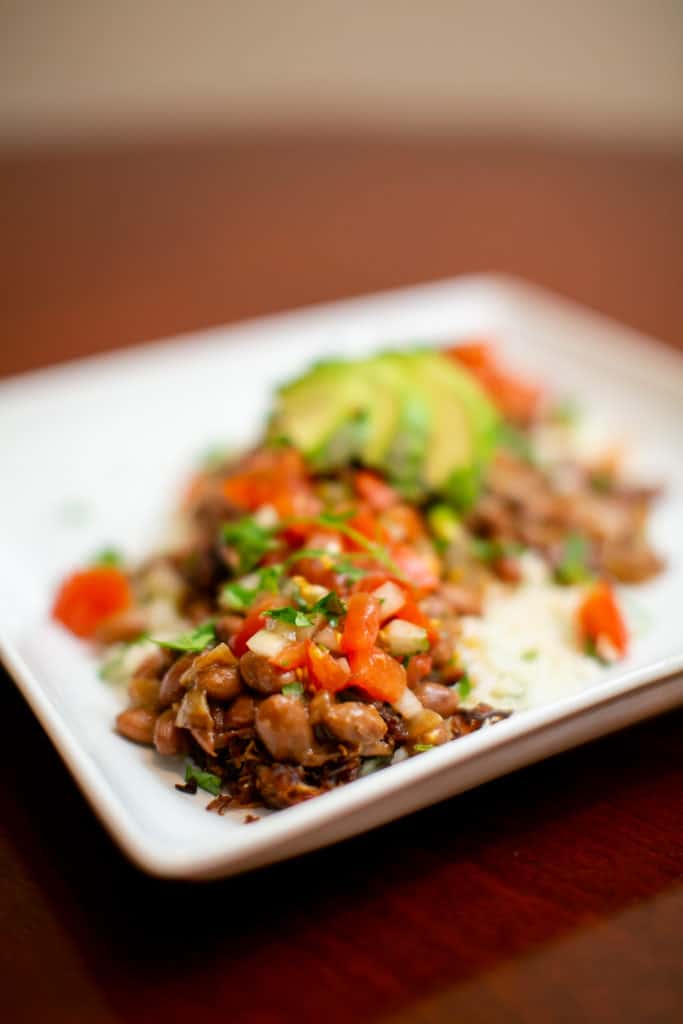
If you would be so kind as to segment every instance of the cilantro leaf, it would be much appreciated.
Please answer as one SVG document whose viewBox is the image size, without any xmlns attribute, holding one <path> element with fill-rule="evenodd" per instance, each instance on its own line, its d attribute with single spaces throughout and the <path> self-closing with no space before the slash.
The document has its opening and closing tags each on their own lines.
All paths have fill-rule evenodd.
<svg viewBox="0 0 683 1024">
<path fill-rule="evenodd" d="M 363 759 L 359 772 L 359 777 L 364 777 L 386 767 L 391 763 L 392 757 L 390 756 L 377 756 Z"/>
<path fill-rule="evenodd" d="M 310 615 L 298 609 L 287 606 L 286 607 L 270 609 L 264 613 L 266 617 L 297 627 L 307 627 L 313 625 Z"/>
<path fill-rule="evenodd" d="M 335 564 L 335 571 L 340 575 L 346 578 L 352 582 L 354 582 L 368 575 L 368 570 L 354 564 L 350 556 L 345 557 L 337 560 Z"/>
<path fill-rule="evenodd" d="M 467 698 L 471 692 L 472 688 L 472 683 L 468 676 L 469 675 L 464 675 L 462 679 L 456 684 L 459 696 L 463 700 Z"/>
<path fill-rule="evenodd" d="M 572 533 L 565 538 L 562 557 L 555 570 L 555 579 L 559 582 L 568 585 L 587 581 L 592 577 L 587 565 L 589 551 L 587 541 L 581 534 Z"/>
<path fill-rule="evenodd" d="M 532 464 L 536 461 L 530 439 L 524 432 L 507 421 L 503 421 L 499 426 L 498 439 L 501 446 L 509 451 L 523 461 Z"/>
<path fill-rule="evenodd" d="M 113 547 L 104 547 L 92 559 L 91 565 L 101 567 L 113 567 L 117 568 L 123 565 L 124 560 L 121 552 Z"/>
<path fill-rule="evenodd" d="M 533 661 L 537 659 L 539 652 L 535 649 L 528 649 L 521 654 L 521 658 L 526 661 Z"/>
<path fill-rule="evenodd" d="M 294 683 L 285 684 L 282 688 L 281 693 L 288 696 L 299 696 L 303 695 L 304 690 L 302 682 L 292 682 Z"/>
<path fill-rule="evenodd" d="M 185 778 L 186 783 L 192 780 L 196 781 L 198 786 L 209 793 L 214 796 L 218 796 L 221 788 L 222 782 L 221 778 L 209 772 L 203 771 L 190 762 L 186 763 Z"/>
<path fill-rule="evenodd" d="M 315 603 L 308 611 L 313 615 L 319 613 L 324 615 L 331 626 L 336 627 L 339 621 L 339 617 L 345 614 L 347 609 L 345 604 L 335 591 L 331 591 Z"/>
<path fill-rule="evenodd" d="M 212 620 L 199 626 L 195 630 L 178 636 L 170 640 L 160 640 L 152 638 L 159 646 L 173 650 L 196 653 L 203 651 L 208 645 L 216 640 L 215 624 Z"/>
<path fill-rule="evenodd" d="M 237 582 L 229 582 L 222 587 L 220 593 L 220 601 L 221 605 L 237 611 L 243 611 L 248 609 L 256 596 L 257 590 L 245 587 Z"/>
<path fill-rule="evenodd" d="M 222 528 L 222 535 L 224 542 L 234 549 L 239 557 L 239 572 L 246 573 L 253 569 L 265 554 L 278 546 L 274 528 L 262 526 L 251 515 L 236 521 L 223 523 Z"/>
</svg>

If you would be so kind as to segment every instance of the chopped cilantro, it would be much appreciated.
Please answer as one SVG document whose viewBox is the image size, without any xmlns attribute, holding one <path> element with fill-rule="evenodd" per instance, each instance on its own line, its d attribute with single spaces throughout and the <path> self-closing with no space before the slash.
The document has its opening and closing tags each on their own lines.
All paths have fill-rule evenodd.
<svg viewBox="0 0 683 1024">
<path fill-rule="evenodd" d="M 304 690 L 302 682 L 292 682 L 294 683 L 285 684 L 282 688 L 281 693 L 288 696 L 299 696 L 303 695 Z"/>
<path fill-rule="evenodd" d="M 352 582 L 354 582 L 368 575 L 368 570 L 362 568 L 354 564 L 350 556 L 346 556 L 336 561 L 335 566 L 335 571 L 340 575 L 346 578 Z"/>
<path fill-rule="evenodd" d="M 558 582 L 565 584 L 573 584 L 583 582 L 591 578 L 591 574 L 587 566 L 588 546 L 586 539 L 580 534 L 572 533 L 565 538 L 562 557 L 555 570 L 555 577 Z"/>
<path fill-rule="evenodd" d="M 415 744 L 413 748 L 416 752 L 424 752 L 434 748 L 434 744 Z"/>
<path fill-rule="evenodd" d="M 326 529 L 331 528 L 353 540 L 357 545 L 366 551 L 376 560 L 387 567 L 396 576 L 403 578 L 403 574 L 384 547 L 380 544 L 370 540 L 363 534 L 348 523 L 348 519 L 354 515 L 353 510 L 345 513 L 324 513 L 319 516 L 290 520 L 291 525 L 300 524 L 319 526 Z"/>
<path fill-rule="evenodd" d="M 460 699 L 464 700 L 470 695 L 472 688 L 472 682 L 466 674 L 456 685 Z"/>
<path fill-rule="evenodd" d="M 298 609 L 288 606 L 284 607 L 271 609 L 264 613 L 266 617 L 297 627 L 307 627 L 313 625 L 310 615 Z"/>
<path fill-rule="evenodd" d="M 152 638 L 159 646 L 174 650 L 193 653 L 203 651 L 208 645 L 216 640 L 215 624 L 212 620 L 201 625 L 194 630 L 188 633 L 180 635 L 170 640 L 160 640 Z"/>
<path fill-rule="evenodd" d="M 200 459 L 200 464 L 201 468 L 208 472 L 219 469 L 229 461 L 232 453 L 228 447 L 218 444 L 212 446 L 204 452 Z"/>
<path fill-rule="evenodd" d="M 203 771 L 190 762 L 186 763 L 185 778 L 185 782 L 195 781 L 199 787 L 214 796 L 218 796 L 220 792 L 222 782 L 221 778 L 209 772 Z"/>
<path fill-rule="evenodd" d="M 595 641 L 591 638 L 587 638 L 584 643 L 584 653 L 588 656 L 596 660 L 603 665 L 608 665 L 609 663 L 606 659 L 601 656 L 597 649 Z"/>
<path fill-rule="evenodd" d="M 287 607 L 271 609 L 265 612 L 265 616 L 297 627 L 306 627 L 314 625 L 315 616 L 321 614 L 326 617 L 331 626 L 336 627 L 340 616 L 346 613 L 346 605 L 335 592 L 331 591 L 311 606 L 307 606 L 301 601 L 301 608 Z"/>
<path fill-rule="evenodd" d="M 446 496 L 450 505 L 459 513 L 467 512 L 476 502 L 480 494 L 482 483 L 482 471 L 479 465 L 457 469 L 450 476 L 446 485 Z"/>
<path fill-rule="evenodd" d="M 334 591 L 331 591 L 314 604 L 309 610 L 310 614 L 320 613 L 324 615 L 331 626 L 335 629 L 338 624 L 340 616 L 346 613 L 346 605 Z"/>
<path fill-rule="evenodd" d="M 519 555 L 524 549 L 520 543 L 513 541 L 502 541 L 485 538 L 473 537 L 470 542 L 471 549 L 477 558 L 486 563 L 491 563 L 506 557 Z"/>
<path fill-rule="evenodd" d="M 123 557 L 119 551 L 113 547 L 105 547 L 98 552 L 92 560 L 92 566 L 111 567 L 119 567 L 123 565 Z"/>
<path fill-rule="evenodd" d="M 227 522 L 222 525 L 222 537 L 226 544 L 235 549 L 239 557 L 239 572 L 246 573 L 254 568 L 265 554 L 278 546 L 278 542 L 274 536 L 275 530 L 271 527 L 265 527 L 259 524 L 253 517 L 248 516 L 234 522 Z"/>
<path fill-rule="evenodd" d="M 539 652 L 535 649 L 528 649 L 521 654 L 521 658 L 526 661 L 532 661 L 537 659 Z"/>
<path fill-rule="evenodd" d="M 257 590 L 245 587 L 237 582 L 231 582 L 226 584 L 221 588 L 220 597 L 220 601 L 221 605 L 237 611 L 242 611 L 248 609 L 253 601 L 256 594 Z"/>
<path fill-rule="evenodd" d="M 379 756 L 375 757 L 369 757 L 363 759 L 359 772 L 359 777 L 364 777 L 386 767 L 390 764 L 392 759 L 391 756 Z"/>
<path fill-rule="evenodd" d="M 556 404 L 550 411 L 549 417 L 552 421 L 561 425 L 571 425 L 577 422 L 580 417 L 581 411 L 577 403 L 571 399 L 566 399 Z"/>
<path fill-rule="evenodd" d="M 530 438 L 523 431 L 504 420 L 500 425 L 498 433 L 499 444 L 523 461 L 533 464 L 535 460 L 534 454 Z"/>
</svg>

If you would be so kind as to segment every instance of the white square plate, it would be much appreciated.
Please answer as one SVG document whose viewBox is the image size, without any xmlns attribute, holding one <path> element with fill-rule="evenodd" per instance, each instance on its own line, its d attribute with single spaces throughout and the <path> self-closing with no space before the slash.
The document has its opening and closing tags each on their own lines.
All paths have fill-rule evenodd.
<svg viewBox="0 0 683 1024">
<path fill-rule="evenodd" d="M 601 317 L 515 281 L 491 276 L 464 278 L 306 310 L 70 364 L 0 382 L 0 478 L 4 483 L 0 514 L 0 644 L 4 660 L 93 807 L 116 841 L 139 866 L 159 876 L 202 878 L 224 876 L 312 849 L 370 828 L 533 761 L 683 701 L 683 602 L 683 359 Z M 359 354 L 382 346 L 454 339 L 469 334 L 498 338 L 508 360 L 605 415 L 636 442 L 645 471 L 665 481 L 669 490 L 655 510 L 651 533 L 670 563 L 665 575 L 637 590 L 651 624 L 627 661 L 579 694 L 517 715 L 502 723 L 245 827 L 240 811 L 224 817 L 203 813 L 204 797 L 189 798 L 175 791 L 176 767 L 116 736 L 111 725 L 123 696 L 97 678 L 95 660 L 85 647 L 49 621 L 49 607 L 61 576 L 106 543 L 114 543 L 135 558 L 153 545 L 178 489 L 198 454 L 218 440 L 240 445 L 258 434 L 273 385 L 329 353 Z"/>
</svg>

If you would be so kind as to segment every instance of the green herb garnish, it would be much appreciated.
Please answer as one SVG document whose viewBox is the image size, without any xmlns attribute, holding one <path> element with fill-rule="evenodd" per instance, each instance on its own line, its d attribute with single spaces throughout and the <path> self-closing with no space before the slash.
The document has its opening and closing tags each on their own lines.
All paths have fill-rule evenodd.
<svg viewBox="0 0 683 1024">
<path fill-rule="evenodd" d="M 465 700 L 470 694 L 472 690 L 472 682 L 466 674 L 456 685 L 460 699 Z"/>
<path fill-rule="evenodd" d="M 122 567 L 124 560 L 122 554 L 118 550 L 113 547 L 105 547 L 98 552 L 94 557 L 91 564 L 94 566 L 109 567 Z"/>
<path fill-rule="evenodd" d="M 415 744 L 413 748 L 415 752 L 424 752 L 434 748 L 434 744 Z"/>
<path fill-rule="evenodd" d="M 569 585 L 584 582 L 592 577 L 587 565 L 589 550 L 586 539 L 580 534 L 572 533 L 565 538 L 562 557 L 555 570 L 555 578 L 558 582 Z"/>
<path fill-rule="evenodd" d="M 197 653 L 202 651 L 210 644 L 216 641 L 215 625 L 212 620 L 201 625 L 192 631 L 169 640 L 161 640 L 150 638 L 161 647 L 179 651 Z"/>
<path fill-rule="evenodd" d="M 219 795 L 222 783 L 221 778 L 209 772 L 203 771 L 190 762 L 187 762 L 185 772 L 185 782 L 195 781 L 200 788 L 206 791 L 215 797 Z"/>
<path fill-rule="evenodd" d="M 571 399 L 566 399 L 556 404 L 550 411 L 549 418 L 554 422 L 561 425 L 571 425 L 577 422 L 580 417 L 581 411 L 577 403 Z"/>
<path fill-rule="evenodd" d="M 300 610 L 289 606 L 271 609 L 264 613 L 264 616 L 297 627 L 307 627 L 313 625 L 312 619 L 309 613 Z"/>
<path fill-rule="evenodd" d="M 528 649 L 521 654 L 521 658 L 526 661 L 532 661 L 537 659 L 539 652 L 535 649 Z"/>
<path fill-rule="evenodd" d="M 389 756 L 381 756 L 364 758 L 359 771 L 359 777 L 364 777 L 386 767 L 391 763 L 392 758 L 390 754 Z"/>
<path fill-rule="evenodd" d="M 282 688 L 281 693 L 288 696 L 299 696 L 303 695 L 304 689 L 302 682 L 293 682 L 284 685 Z"/>
<path fill-rule="evenodd" d="M 595 641 L 591 638 L 587 638 L 584 643 L 584 653 L 588 656 L 596 660 L 603 665 L 609 665 L 609 661 L 601 656 L 597 649 Z"/>
<path fill-rule="evenodd" d="M 314 614 L 319 613 L 324 615 L 329 623 L 334 628 L 338 627 L 339 617 L 346 614 L 347 609 L 345 604 L 335 591 L 331 591 L 313 605 L 309 610 L 309 614 Z"/>
<path fill-rule="evenodd" d="M 222 525 L 222 536 L 224 541 L 237 552 L 239 559 L 239 572 L 246 573 L 255 567 L 264 555 L 278 546 L 274 528 L 260 525 L 253 517 L 248 516 L 234 522 L 227 522 Z"/>
<path fill-rule="evenodd" d="M 499 444 L 523 461 L 533 464 L 535 461 L 535 457 L 530 439 L 523 431 L 506 421 L 502 421 L 498 430 L 498 438 Z"/>
</svg>

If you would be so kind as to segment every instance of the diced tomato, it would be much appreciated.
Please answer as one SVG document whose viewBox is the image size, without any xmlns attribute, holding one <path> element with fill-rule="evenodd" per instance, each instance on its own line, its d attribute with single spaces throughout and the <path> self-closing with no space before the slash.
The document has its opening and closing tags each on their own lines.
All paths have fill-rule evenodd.
<svg viewBox="0 0 683 1024">
<path fill-rule="evenodd" d="M 628 632 L 612 588 L 606 581 L 600 581 L 591 587 L 578 609 L 578 618 L 580 631 L 583 638 L 597 643 L 600 637 L 605 637 L 619 654 L 623 656 L 628 652 Z"/>
<path fill-rule="evenodd" d="M 127 576 L 118 568 L 109 566 L 98 566 L 74 573 L 62 585 L 57 595 L 52 612 L 54 617 L 76 635 L 82 637 L 89 637 L 93 635 L 100 624 L 109 617 L 130 607 L 133 601 L 133 596 Z"/>
<path fill-rule="evenodd" d="M 230 502 L 246 510 L 253 511 L 266 504 L 272 505 L 281 517 L 300 516 L 312 516 L 319 513 L 321 506 L 313 491 L 303 458 L 296 449 L 288 447 L 276 449 L 261 449 L 248 458 L 240 471 L 223 482 L 223 494 Z"/>
<path fill-rule="evenodd" d="M 404 504 L 397 504 L 383 512 L 381 519 L 382 524 L 394 542 L 411 542 L 425 535 L 425 532 L 421 518 L 417 511 L 411 506 Z"/>
<path fill-rule="evenodd" d="M 397 617 L 421 627 L 426 630 L 431 645 L 435 644 L 438 639 L 439 634 L 438 629 L 433 620 L 428 617 L 419 607 L 415 601 L 408 601 L 400 610 Z"/>
<path fill-rule="evenodd" d="M 406 667 L 407 684 L 411 687 L 428 675 L 432 668 L 432 659 L 431 655 L 424 653 L 411 656 Z"/>
<path fill-rule="evenodd" d="M 390 538 L 388 534 L 379 521 L 375 513 L 369 507 L 360 507 L 354 516 L 349 520 L 347 525 L 373 543 L 381 545 L 387 544 Z M 352 550 L 365 550 L 365 548 L 357 543 L 351 538 L 345 538 L 348 547 Z"/>
<path fill-rule="evenodd" d="M 314 642 L 309 642 L 307 648 L 307 656 L 310 678 L 315 686 L 334 693 L 349 686 L 350 682 L 350 672 L 326 650 Z"/>
<path fill-rule="evenodd" d="M 532 421 L 538 411 L 542 394 L 541 389 L 535 384 L 508 372 L 500 366 L 490 346 L 482 341 L 465 345 L 457 346 L 447 350 L 447 354 L 456 361 L 467 367 L 476 377 L 503 414 L 510 419 L 523 424 Z"/>
<path fill-rule="evenodd" d="M 406 672 L 402 665 L 391 656 L 377 648 L 359 651 L 348 656 L 352 672 L 351 684 L 363 690 L 373 699 L 392 703 L 399 699 L 406 687 Z"/>
<path fill-rule="evenodd" d="M 379 633 L 381 618 L 380 604 L 378 600 L 368 593 L 359 592 L 352 595 L 348 601 L 347 612 L 341 642 L 341 646 L 345 653 L 369 650 L 373 647 Z"/>
<path fill-rule="evenodd" d="M 263 613 L 271 608 L 281 607 L 286 603 L 284 599 L 277 595 L 264 595 L 254 603 L 241 628 L 233 637 L 230 642 L 231 649 L 237 657 L 241 657 L 247 650 L 247 641 L 257 632 L 266 626 L 267 621 Z"/>
<path fill-rule="evenodd" d="M 276 666 L 286 671 L 292 670 L 303 666 L 307 664 L 307 653 L 308 641 L 301 641 L 299 642 L 292 642 L 282 649 L 279 654 L 269 660 Z"/>
<path fill-rule="evenodd" d="M 358 496 L 370 506 L 374 511 L 383 511 L 398 503 L 400 499 L 398 493 L 378 475 L 366 470 L 359 470 L 354 476 L 354 486 Z"/>
<path fill-rule="evenodd" d="M 433 551 L 429 550 L 421 551 L 407 544 L 396 544 L 391 547 L 390 552 L 392 558 L 407 580 L 418 590 L 428 592 L 434 590 L 439 585 L 440 577 L 440 566 L 439 559 Z"/>
</svg>

